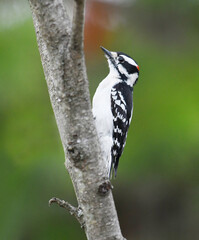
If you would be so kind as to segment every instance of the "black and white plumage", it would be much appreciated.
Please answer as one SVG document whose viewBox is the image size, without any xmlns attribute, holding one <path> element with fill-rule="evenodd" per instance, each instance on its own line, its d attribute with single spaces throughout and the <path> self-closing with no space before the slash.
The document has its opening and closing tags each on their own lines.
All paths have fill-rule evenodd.
<svg viewBox="0 0 199 240">
<path fill-rule="evenodd" d="M 101 47 L 107 57 L 110 71 L 108 75 L 99 85 L 97 89 L 93 98 L 93 114 L 101 147 L 103 156 L 107 164 L 106 167 L 108 176 L 110 176 L 113 167 L 116 176 L 119 160 L 122 154 L 125 145 L 127 134 L 128 129 L 131 121 L 133 110 L 133 87 L 138 80 L 139 72 L 139 68 L 136 62 L 132 58 L 125 54 L 121 52 L 111 52 L 106 49 Z"/>
</svg>

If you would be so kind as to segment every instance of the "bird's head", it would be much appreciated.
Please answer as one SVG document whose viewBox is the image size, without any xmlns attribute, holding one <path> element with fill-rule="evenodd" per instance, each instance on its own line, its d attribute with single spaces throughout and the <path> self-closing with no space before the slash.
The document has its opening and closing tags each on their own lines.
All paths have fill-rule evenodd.
<svg viewBox="0 0 199 240">
<path fill-rule="evenodd" d="M 138 80 L 139 72 L 139 67 L 138 65 L 131 57 L 124 53 L 120 52 L 111 52 L 106 49 L 103 47 L 100 48 L 104 51 L 106 57 L 108 60 L 109 67 L 110 71 L 110 74 L 114 77 L 118 78 L 125 82 L 130 86 L 133 87 L 137 81 Z"/>
</svg>

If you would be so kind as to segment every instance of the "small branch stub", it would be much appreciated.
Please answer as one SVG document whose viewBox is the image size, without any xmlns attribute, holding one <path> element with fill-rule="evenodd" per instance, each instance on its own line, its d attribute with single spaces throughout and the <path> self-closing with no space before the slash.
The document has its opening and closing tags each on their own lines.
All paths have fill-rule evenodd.
<svg viewBox="0 0 199 240">
<path fill-rule="evenodd" d="M 49 205 L 50 207 L 52 203 L 56 203 L 57 204 L 61 207 L 64 208 L 69 211 L 71 215 L 74 215 L 80 224 L 83 229 L 85 226 L 85 224 L 83 218 L 83 212 L 81 208 L 79 206 L 78 208 L 73 206 L 67 202 L 58 198 L 54 197 L 53 198 L 49 200 Z"/>
</svg>

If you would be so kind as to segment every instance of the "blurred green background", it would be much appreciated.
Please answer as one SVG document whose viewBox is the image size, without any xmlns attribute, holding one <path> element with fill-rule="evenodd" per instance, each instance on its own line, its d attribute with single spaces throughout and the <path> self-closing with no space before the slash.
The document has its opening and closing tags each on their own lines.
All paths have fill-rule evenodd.
<svg viewBox="0 0 199 240">
<path fill-rule="evenodd" d="M 159 1 L 155 0 L 119 1 L 95 1 L 87 0 L 85 36 L 85 49 L 91 97 L 99 83 L 108 73 L 107 63 L 99 47 L 101 45 L 112 51 L 122 51 L 132 56 L 138 63 L 140 67 L 140 75 L 139 80 L 134 89 L 134 114 L 123 155 L 120 162 L 117 178 L 112 181 L 114 188 L 113 192 L 123 234 L 128 240 L 198 240 L 199 231 L 199 106 L 199 0 L 193 0 Z M 0 5 L 0 187 L 1 191 L 0 206 L 0 240 L 31 240 L 86 239 L 84 233 L 75 219 L 62 209 L 56 206 L 48 207 L 48 200 L 54 196 L 64 199 L 76 205 L 76 201 L 72 185 L 64 166 L 64 156 L 52 109 L 50 103 L 39 54 L 29 7 L 26 1 L 1 0 Z"/>
</svg>

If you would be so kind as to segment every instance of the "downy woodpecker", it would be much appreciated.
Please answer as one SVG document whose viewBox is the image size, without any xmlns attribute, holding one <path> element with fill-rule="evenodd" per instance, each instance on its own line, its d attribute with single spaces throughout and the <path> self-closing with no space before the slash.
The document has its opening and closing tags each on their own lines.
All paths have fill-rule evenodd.
<svg viewBox="0 0 199 240">
<path fill-rule="evenodd" d="M 99 85 L 94 95 L 93 100 L 93 109 L 92 109 L 103 156 L 106 162 L 107 175 L 111 178 L 112 167 L 116 177 L 119 160 L 122 154 L 125 145 L 127 134 L 128 129 L 131 121 L 133 110 L 133 87 L 138 80 L 139 72 L 139 67 L 137 63 L 129 56 L 121 52 L 111 52 L 106 49 L 101 47 L 104 52 L 106 57 L 108 61 L 110 71 L 108 75 Z"/>
</svg>

